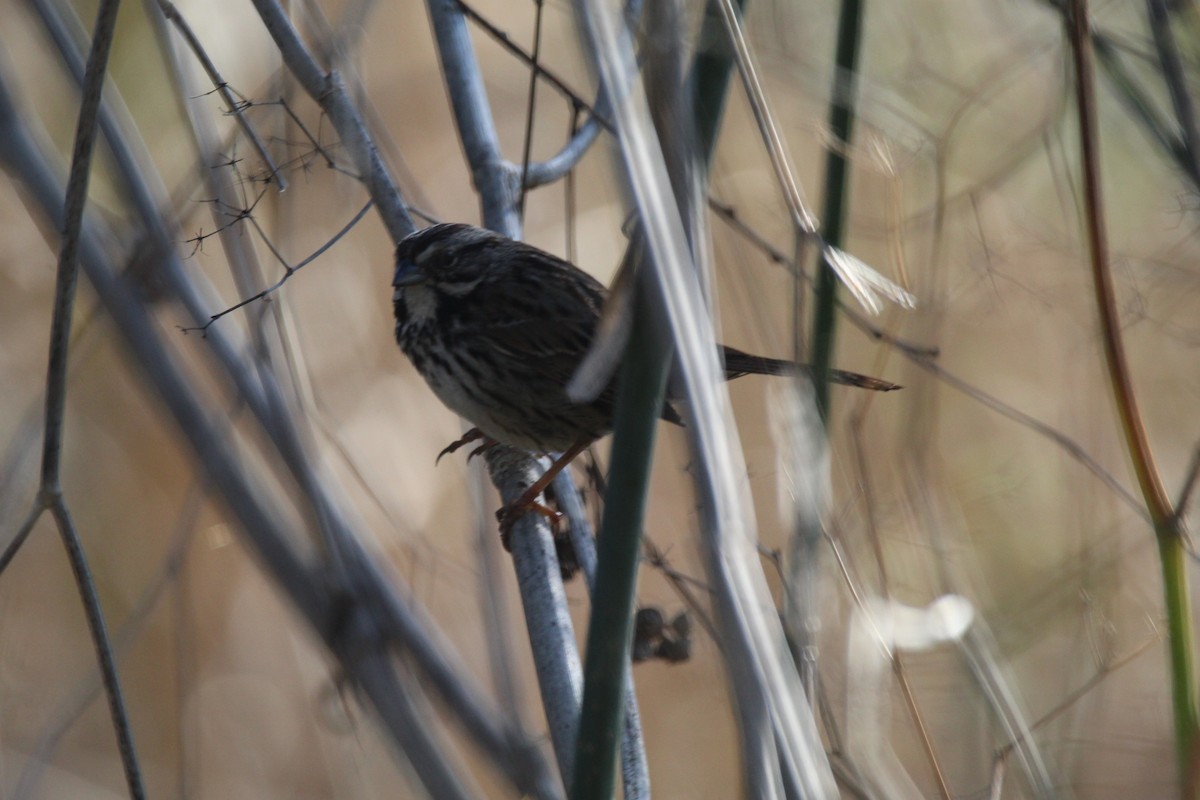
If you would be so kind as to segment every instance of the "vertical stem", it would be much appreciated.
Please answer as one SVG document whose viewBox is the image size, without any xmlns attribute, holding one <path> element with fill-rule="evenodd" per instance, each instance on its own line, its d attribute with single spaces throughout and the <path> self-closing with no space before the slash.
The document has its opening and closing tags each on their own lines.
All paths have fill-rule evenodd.
<svg viewBox="0 0 1200 800">
<path fill-rule="evenodd" d="M 1067 21 L 1075 68 L 1087 237 L 1095 296 L 1100 318 L 1100 331 L 1115 403 L 1134 471 L 1157 536 L 1164 582 L 1177 751 L 1184 782 L 1188 784 L 1189 762 L 1193 760 L 1200 720 L 1197 715 L 1194 654 L 1195 646 L 1181 524 L 1172 507 L 1156 467 L 1134 393 L 1128 362 L 1120 334 L 1120 322 L 1109 263 L 1101 183 L 1099 145 L 1087 0 L 1072 0 Z M 1185 787 L 1189 797 L 1197 787 Z"/>
<path fill-rule="evenodd" d="M 854 121 L 854 104 L 856 95 L 858 54 L 862 29 L 863 3 L 858 0 L 843 0 L 839 19 L 835 71 L 830 103 L 829 122 L 833 145 L 827 153 L 823 211 L 821 216 L 823 237 L 829 245 L 841 248 L 844 237 L 844 219 L 848 192 L 848 165 L 844 150 L 851 140 Z M 817 278 L 813 333 L 813 348 L 812 359 L 816 401 L 823 417 L 828 419 L 829 390 L 828 374 L 831 368 L 835 335 L 837 277 L 831 266 L 822 259 Z"/>
<path fill-rule="evenodd" d="M 130 796 L 141 799 L 145 794 L 119 677 L 96 588 L 78 535 L 61 492 L 61 465 L 70 338 L 79 270 L 79 250 L 102 93 L 115 29 L 120 0 L 105 0 L 99 5 L 82 88 L 81 101 L 64 204 L 63 238 L 58 261 L 48 361 L 42 467 L 38 506 L 53 513 L 83 604 L 98 661 Z"/>
<path fill-rule="evenodd" d="M 662 306 L 661 290 L 649 270 L 645 241 L 639 233 L 631 242 L 633 265 L 642 265 L 627 356 L 619 374 L 609 481 L 598 547 L 598 563 L 587 642 L 580 730 L 571 796 L 575 800 L 609 800 L 614 787 L 613 763 L 622 726 L 623 692 L 629 683 L 629 659 L 637 569 L 640 562 L 642 528 L 653 449 L 654 429 L 663 407 L 671 348 L 666 329 L 655 322 Z M 727 45 L 710 51 L 702 49 L 696 54 L 684 85 L 684 101 L 667 95 L 654 101 L 659 138 L 673 145 L 667 166 L 679 206 L 686 208 L 689 201 L 686 170 L 706 167 L 714 149 L 731 71 L 732 51 Z M 673 53 L 651 58 L 646 68 L 651 89 L 669 92 L 670 75 L 676 68 Z M 724 42 L 719 8 L 710 2 L 700 41 Z M 650 10 L 662 30 L 673 30 L 672 8 L 664 5 Z M 694 144 L 697 158 L 693 164 L 681 153 Z M 606 86 L 610 97 L 622 97 L 612 86 Z"/>
<path fill-rule="evenodd" d="M 619 374 L 615 413 L 615 425 L 605 509 L 597 545 L 598 565 L 586 648 L 583 700 L 571 800 L 609 800 L 613 795 L 615 781 L 614 766 L 619 736 L 622 730 L 623 695 L 630 667 L 630 649 L 635 588 L 655 429 L 665 394 L 669 347 L 661 331 L 654 330 L 644 279 L 637 294 L 633 327 L 625 361 Z"/>
<path fill-rule="evenodd" d="M 688 82 L 695 121 L 697 146 L 706 166 L 709 162 L 714 149 L 724 109 L 728 86 L 732 73 L 734 54 L 724 29 L 719 0 L 709 0 L 706 7 L 699 38 L 703 46 L 696 51 Z M 743 11 L 746 0 L 733 0 L 739 13 Z"/>
<path fill-rule="evenodd" d="M 540 75 L 540 48 L 542 39 L 544 0 L 535 0 L 536 9 L 534 41 L 532 51 L 532 62 L 527 103 L 526 121 L 517 206 L 517 216 L 523 223 L 528 183 L 528 179 L 532 146 L 533 128 L 537 91 Z"/>
<path fill-rule="evenodd" d="M 1164 599 L 1167 616 L 1168 642 L 1177 750 L 1188 797 L 1196 796 L 1196 755 L 1198 727 L 1195 664 L 1195 639 L 1191 614 L 1190 593 L 1187 575 L 1188 559 L 1183 539 L 1176 530 L 1168 533 L 1160 532 L 1157 538 L 1164 584 Z"/>
<path fill-rule="evenodd" d="M 64 236 L 58 262 L 48 366 L 42 472 L 42 492 L 56 495 L 60 493 L 59 479 L 66 390 L 66 372 L 73 307 L 78 280 L 78 247 L 84 209 L 86 202 L 101 94 L 114 32 L 119 0 L 102 2 L 98 12 L 92 47 L 88 59 L 65 202 Z"/>
</svg>

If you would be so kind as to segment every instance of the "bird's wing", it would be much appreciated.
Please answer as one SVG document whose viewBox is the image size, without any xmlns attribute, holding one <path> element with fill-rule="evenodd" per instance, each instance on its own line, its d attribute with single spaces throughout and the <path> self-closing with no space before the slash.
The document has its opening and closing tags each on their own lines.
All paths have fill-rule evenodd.
<svg viewBox="0 0 1200 800">
<path fill-rule="evenodd" d="M 598 323 L 606 292 L 602 284 L 569 263 L 540 252 L 529 253 L 522 259 L 519 270 L 503 283 L 505 290 L 504 297 L 493 292 L 475 308 L 475 322 L 496 347 L 504 351 L 517 374 L 527 370 L 548 377 L 557 385 L 565 388 L 590 345 Z"/>
</svg>

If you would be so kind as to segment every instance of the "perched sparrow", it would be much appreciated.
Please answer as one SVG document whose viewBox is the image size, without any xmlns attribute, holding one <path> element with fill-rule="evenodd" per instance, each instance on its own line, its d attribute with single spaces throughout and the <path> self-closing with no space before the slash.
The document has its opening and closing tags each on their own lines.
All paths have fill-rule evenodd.
<svg viewBox="0 0 1200 800">
<path fill-rule="evenodd" d="M 612 430 L 615 387 L 612 383 L 591 402 L 576 405 L 567 396 L 566 387 L 591 344 L 608 291 L 602 284 L 570 263 L 534 247 L 470 225 L 451 223 L 431 226 L 407 236 L 398 246 L 393 284 L 397 342 L 440 400 L 449 408 L 470 421 L 477 428 L 442 452 L 451 452 L 467 442 L 482 439 L 540 453 L 564 453 L 544 476 L 515 503 L 498 512 L 504 531 L 520 513 L 539 507 L 534 501 L 558 471 L 588 445 Z M 755 356 L 722 345 L 721 354 L 728 379 L 746 374 L 792 374 L 807 367 L 788 361 Z M 833 371 L 832 381 L 882 391 L 900 388 L 893 384 L 849 372 Z M 681 420 L 669 403 L 664 405 L 663 418 L 677 423 Z"/>
</svg>

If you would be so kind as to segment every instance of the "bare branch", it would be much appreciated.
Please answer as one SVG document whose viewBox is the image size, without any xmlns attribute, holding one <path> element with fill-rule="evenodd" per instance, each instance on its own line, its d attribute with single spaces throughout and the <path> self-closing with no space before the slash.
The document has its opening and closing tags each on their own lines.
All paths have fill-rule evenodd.
<svg viewBox="0 0 1200 800">
<path fill-rule="evenodd" d="M 521 171 L 519 197 L 517 205 L 517 214 L 519 219 L 524 220 L 525 201 L 528 188 L 528 180 L 533 134 L 533 125 L 536 106 L 538 79 L 541 69 L 541 64 L 539 60 L 543 22 L 544 0 L 535 0 L 535 7 L 534 42 L 532 55 L 533 63 L 529 81 Z"/>
<path fill-rule="evenodd" d="M 130 794 L 136 800 L 146 797 L 141 774 L 112 646 L 100 604 L 97 590 L 76 528 L 62 494 L 58 493 L 52 497 L 50 509 L 58 526 L 74 576 L 75 582 L 82 596 L 82 603 L 93 638 L 101 674 Z"/>
<path fill-rule="evenodd" d="M 548 70 L 538 61 L 536 52 L 529 53 L 512 41 L 508 34 L 496 26 L 462 0 L 454 0 L 463 14 L 474 22 L 506 50 L 531 68 L 531 96 L 536 80 L 545 80 L 570 102 L 575 110 L 586 109 L 590 115 L 586 123 L 574 133 L 559 153 L 544 161 L 529 163 L 527 152 L 523 162 L 520 185 L 525 190 L 539 187 L 561 179 L 571 171 L 595 141 L 602 129 L 612 131 L 611 122 L 607 121 L 603 95 L 599 98 L 594 106 L 588 103 L 562 80 Z"/>
<path fill-rule="evenodd" d="M 572 171 L 598 137 L 603 127 L 598 118 L 594 114 L 575 133 L 558 153 L 546 160 L 529 164 L 522 184 L 527 189 L 535 188 L 555 182 Z"/>
<path fill-rule="evenodd" d="M 353 229 L 373 206 L 373 201 L 369 200 L 349 222 L 314 252 L 293 267 L 283 261 L 284 274 L 279 280 L 262 290 L 211 316 L 208 322 L 201 326 L 184 328 L 184 332 L 197 331 L 206 333 L 211 325 L 221 318 L 256 301 L 264 299 L 282 287 L 298 271 L 321 256 Z"/>
<path fill-rule="evenodd" d="M 536 514 L 528 514 L 518 520 L 510 538 L 516 575 L 526 619 L 530 642 L 552 743 L 564 779 L 569 786 L 579 719 L 579 699 L 582 693 L 582 670 L 576 649 L 573 626 L 568 610 L 554 546 L 547 523 Z M 490 472 L 505 504 L 516 500 L 544 471 L 544 465 L 526 453 L 504 446 L 496 446 L 484 452 Z"/>
<path fill-rule="evenodd" d="M 275 163 L 270 153 L 243 112 L 248 106 L 244 100 L 234 97 L 229 85 L 223 78 L 188 24 L 171 0 L 155 0 L 164 15 L 178 30 L 211 80 L 216 90 L 224 102 L 229 113 L 234 116 L 237 122 L 268 169 L 271 178 L 275 180 L 281 192 L 288 188 L 286 180 Z"/>
<path fill-rule="evenodd" d="M 327 114 L 367 188 L 393 241 L 398 242 L 415 229 L 398 189 L 393 181 L 361 116 L 349 97 L 337 71 L 324 72 L 303 43 L 281 6 L 273 0 L 252 0 L 255 7 L 279 49 L 285 62 L 304 90 Z"/>
<path fill-rule="evenodd" d="M 99 599 L 78 534 L 63 497 L 60 475 L 71 323 L 79 271 L 78 255 L 101 97 L 116 24 L 119 0 L 103 0 L 99 7 L 82 84 L 82 96 L 64 207 L 63 239 L 59 253 L 47 372 L 43 459 L 36 515 L 32 514 L 21 532 L 27 535 L 41 510 L 50 510 L 56 521 L 81 597 L 103 679 L 111 717 L 130 794 L 137 799 L 145 794 L 120 682 Z M 20 534 L 8 550 L 14 553 L 24 539 Z"/>
<path fill-rule="evenodd" d="M 460 5 L 456 0 L 428 0 L 427 4 L 457 129 L 471 170 L 474 185 L 481 199 L 484 226 L 515 239 L 520 239 L 520 222 L 515 209 L 519 192 L 519 174 L 517 168 L 505 159 L 500 151 L 499 140 L 486 91 Z"/>
<path fill-rule="evenodd" d="M 98 235 L 88 234 L 82 239 L 82 263 L 135 358 L 177 422 L 228 507 L 235 514 L 254 549 L 303 616 L 329 642 L 336 634 L 331 625 L 335 608 L 345 608 L 345 597 L 334 599 L 327 592 L 336 583 L 317 577 L 292 551 L 284 514 L 256 491 L 256 484 L 242 467 L 227 440 L 209 420 L 197 398 L 203 394 L 190 385 L 174 363 L 146 311 L 108 266 Z M 472 737 L 521 790 L 537 797 L 552 798 L 561 794 L 535 746 L 513 736 L 494 715 L 489 702 L 463 674 L 418 608 L 403 603 L 395 594 L 396 576 L 384 576 L 354 536 L 346 535 L 350 582 L 367 606 L 376 609 L 387 636 L 397 641 L 459 718 Z M 62 218 L 61 197 L 45 156 L 17 117 L 4 85 L 0 85 L 0 158 L 11 174 L 28 188 L 31 196 L 50 219 Z M 222 359 L 246 400 L 292 469 L 310 469 L 297 463 L 302 453 L 292 431 L 268 414 L 264 392 L 277 392 L 277 386 L 251 378 L 219 327 L 208 337 L 213 353 Z M 174 254 L 167 254 L 164 274 L 178 276 L 182 271 Z M 186 303 L 198 302 L 194 287 L 180 285 Z M 356 676 L 356 664 L 344 664 L 347 675 Z M 379 695 L 387 694 L 388 687 L 379 687 Z"/>
<path fill-rule="evenodd" d="M 561 774 L 569 786 L 573 769 L 582 691 L 582 670 L 573 637 L 560 635 L 571 628 L 549 525 L 537 515 L 526 515 L 519 520 L 513 536 L 513 563 L 521 593 L 543 703 Z M 482 205 L 484 225 L 513 238 L 520 238 L 520 220 L 517 211 L 519 173 L 502 155 L 492 114 L 461 6 L 456 0 L 428 0 L 427 4 L 459 134 Z M 509 448 L 496 448 L 500 453 L 489 453 L 488 463 L 492 481 L 500 490 L 505 503 L 519 496 L 532 481 L 526 477 L 541 466 L 528 454 L 518 457 Z"/>
</svg>

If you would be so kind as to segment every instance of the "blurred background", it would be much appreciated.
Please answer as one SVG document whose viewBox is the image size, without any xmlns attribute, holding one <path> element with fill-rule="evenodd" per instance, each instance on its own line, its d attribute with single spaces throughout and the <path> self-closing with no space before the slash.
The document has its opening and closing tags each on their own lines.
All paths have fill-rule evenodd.
<svg viewBox="0 0 1200 800">
<path fill-rule="evenodd" d="M 1107 382 L 1084 246 L 1072 69 L 1059 11 L 1044 2 L 894 0 L 867 8 L 844 249 L 915 294 L 916 309 L 889 307 L 869 321 L 885 341 L 842 318 L 835 365 L 904 384 L 904 391 L 875 396 L 835 388 L 829 425 L 833 499 L 817 567 L 821 623 L 815 638 L 829 750 L 861 724 L 883 725 L 887 742 L 921 797 L 1037 797 L 1013 756 L 1013 730 L 1001 722 L 978 667 L 952 644 L 903 655 L 884 686 L 884 715 L 867 722 L 846 711 L 856 660 L 850 621 L 866 596 L 922 607 L 950 591 L 969 599 L 990 669 L 1031 732 L 1057 796 L 1170 798 L 1178 793 L 1158 551 L 1132 476 Z M 206 798 L 421 796 L 370 715 L 341 684 L 335 663 L 264 573 L 85 281 L 72 332 L 63 481 L 111 626 L 149 795 Z M 491 691 L 488 635 L 506 639 L 517 681 L 511 708 L 550 753 L 515 583 L 495 531 L 476 532 L 500 501 L 462 453 L 433 462 L 463 425 L 437 402 L 392 340 L 391 240 L 371 212 L 271 296 L 215 321 L 250 352 L 261 334 L 287 374 L 287 398 L 306 422 L 308 451 L 322 479 L 344 491 L 369 548 L 432 615 L 465 669 Z M 109 73 L 162 186 L 174 244 L 213 315 L 249 294 L 229 265 L 234 242 L 258 255 L 257 291 L 297 263 L 330 241 L 367 202 L 326 119 L 286 76 L 276 48 L 248 2 L 179 2 L 178 7 L 287 177 L 287 192 L 263 181 L 264 164 L 176 36 L 169 44 L 153 2 L 123 6 Z M 1171 116 L 1142 4 L 1096 1 L 1094 22 L 1134 90 L 1102 71 L 1097 79 L 1112 268 L 1141 411 L 1170 495 L 1178 496 L 1200 436 L 1200 284 L 1196 186 L 1156 138 L 1134 99 Z M 0 797 L 105 798 L 126 792 L 85 622 L 53 521 L 46 515 L 0 579 Z M 292 20 L 321 57 L 340 68 L 408 202 L 438 220 L 480 222 L 478 202 L 454 125 L 424 3 L 291 3 Z M 761 244 L 791 256 L 791 223 L 745 96 L 735 79 L 712 166 L 710 222 L 718 328 L 726 344 L 785 358 L 795 345 L 794 278 Z M 58 234 L 10 168 L 0 182 L 0 530 L 7 545 L 35 501 Z M 654 792 L 662 798 L 728 798 L 742 793 L 737 738 L 719 646 L 695 623 L 689 660 L 634 666 Z M 800 183 L 816 207 L 823 178 L 838 4 L 821 0 L 751 0 L 745 23 Z M 90 195 L 107 251 L 136 288 L 202 401 L 232 432 L 264 495 L 290 497 L 299 490 L 261 448 L 263 435 L 207 354 L 211 341 L 160 282 L 138 217 L 102 147 Z M 525 238 L 609 282 L 626 243 L 621 227 L 629 209 L 613 138 L 603 133 L 568 179 L 530 193 L 525 204 Z M 685 435 L 660 425 L 646 533 L 666 562 L 642 564 L 638 602 L 672 617 L 689 607 L 676 588 L 686 584 L 708 609 Z M 0 2 L 0 71 L 24 121 L 68 164 L 79 94 L 33 2 Z M 788 547 L 787 472 L 779 453 L 780 381 L 750 376 L 730 385 L 767 575 Z M 519 164 L 525 144 L 530 68 L 475 24 L 471 31 L 506 157 Z M 596 92 L 570 2 L 551 0 L 543 9 L 541 64 L 590 103 Z M 532 115 L 531 158 L 554 155 L 579 119 L 561 92 L 541 83 Z M 527 51 L 534 41 L 535 3 L 474 0 L 468 5 Z M 1200 54 L 1200 13 L 1187 1 L 1174 4 L 1172 21 L 1193 93 Z M 517 796 L 468 744 L 455 740 L 488 796 Z M 565 586 L 580 643 L 587 629 L 588 596 L 578 577 Z M 96 3 L 45 2 L 89 30 Z M 501 563 L 499 596 L 484 593 L 482 545 Z M 209 170 L 229 181 L 236 206 L 214 198 Z M 223 158 L 201 157 L 195 129 L 205 127 Z M 892 339 L 938 352 L 934 359 L 911 359 Z M 296 521 L 298 550 L 319 550 Z"/>
</svg>

